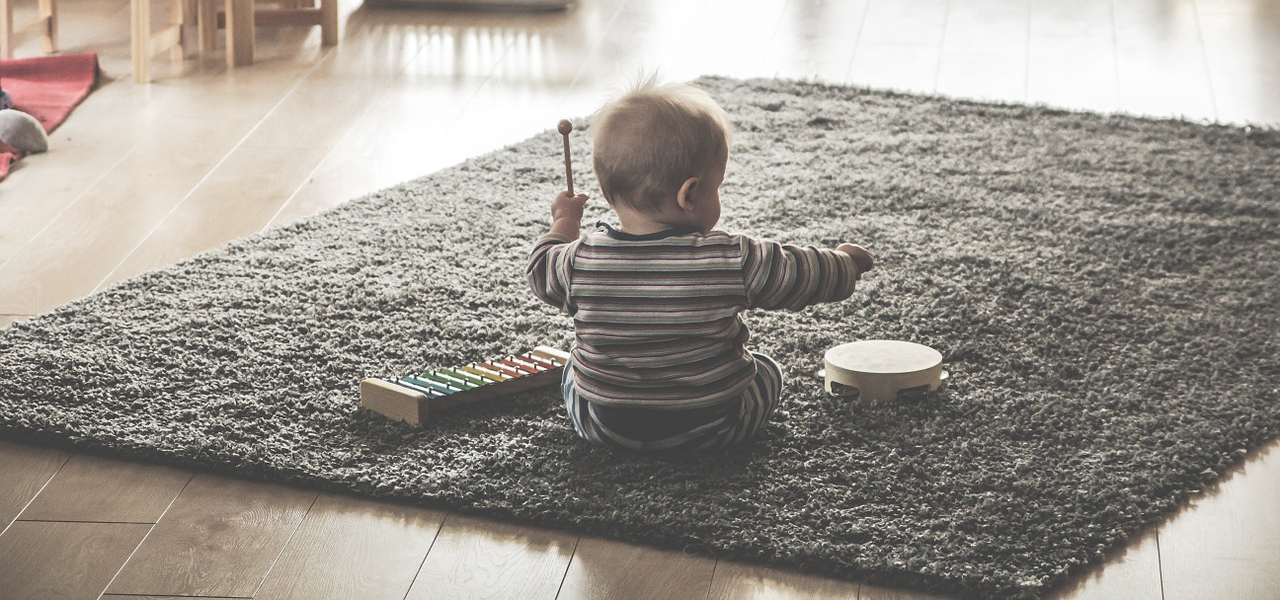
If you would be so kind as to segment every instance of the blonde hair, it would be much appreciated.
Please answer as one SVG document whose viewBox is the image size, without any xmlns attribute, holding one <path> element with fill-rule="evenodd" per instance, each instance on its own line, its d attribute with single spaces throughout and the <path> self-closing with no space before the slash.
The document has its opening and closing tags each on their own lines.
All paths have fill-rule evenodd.
<svg viewBox="0 0 1280 600">
<path fill-rule="evenodd" d="M 685 180 L 706 175 L 726 162 L 731 140 L 731 127 L 727 113 L 703 90 L 688 84 L 659 84 L 654 75 L 642 79 L 629 90 L 597 111 L 591 128 L 593 133 L 593 166 L 604 196 L 611 205 L 619 201 L 639 210 L 656 210 L 675 195 Z"/>
</svg>

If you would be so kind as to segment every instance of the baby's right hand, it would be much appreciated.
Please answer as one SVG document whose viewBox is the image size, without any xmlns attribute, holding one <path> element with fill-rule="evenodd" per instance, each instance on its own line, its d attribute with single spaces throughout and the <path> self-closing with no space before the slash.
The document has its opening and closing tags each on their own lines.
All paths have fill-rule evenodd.
<svg viewBox="0 0 1280 600">
<path fill-rule="evenodd" d="M 562 190 L 553 201 L 551 205 L 551 212 L 553 221 L 565 218 L 571 219 L 575 221 L 580 221 L 582 217 L 586 201 L 589 197 L 585 194 L 570 195 L 567 190 Z"/>
<path fill-rule="evenodd" d="M 842 243 L 835 249 L 850 255 L 853 259 L 859 270 L 859 278 L 864 273 L 872 269 L 874 265 L 874 260 L 872 256 L 866 249 L 854 244 L 846 243 Z"/>
</svg>

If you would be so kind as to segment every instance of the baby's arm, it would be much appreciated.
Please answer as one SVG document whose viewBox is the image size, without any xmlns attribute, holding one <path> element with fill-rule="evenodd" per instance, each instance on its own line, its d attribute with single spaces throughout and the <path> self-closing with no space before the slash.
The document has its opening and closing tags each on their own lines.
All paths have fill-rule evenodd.
<svg viewBox="0 0 1280 600">
<path fill-rule="evenodd" d="M 853 244 L 841 244 L 835 249 L 825 249 L 808 246 L 803 247 L 743 236 L 744 279 L 749 308 L 798 310 L 814 304 L 844 300 L 853 293 L 855 283 L 865 271 L 871 268 L 874 262 L 869 252 Z"/>
<path fill-rule="evenodd" d="M 574 310 L 568 296 L 567 272 L 564 267 L 567 246 L 579 237 L 581 219 L 587 195 L 570 196 L 567 191 L 562 191 L 552 202 L 551 209 L 553 222 L 549 232 L 536 241 L 531 251 L 526 270 L 527 279 L 534 294 L 542 300 L 560 308 L 568 314 L 573 314 Z"/>
</svg>

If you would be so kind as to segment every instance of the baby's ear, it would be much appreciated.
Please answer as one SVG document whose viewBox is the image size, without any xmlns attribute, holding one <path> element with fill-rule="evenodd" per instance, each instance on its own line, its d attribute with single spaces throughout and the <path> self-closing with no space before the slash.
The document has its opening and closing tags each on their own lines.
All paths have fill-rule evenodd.
<svg viewBox="0 0 1280 600">
<path fill-rule="evenodd" d="M 684 182 L 677 193 L 677 202 L 682 210 L 689 211 L 693 211 L 693 200 L 692 195 L 699 182 L 699 178 L 695 177 L 691 177 Z"/>
</svg>

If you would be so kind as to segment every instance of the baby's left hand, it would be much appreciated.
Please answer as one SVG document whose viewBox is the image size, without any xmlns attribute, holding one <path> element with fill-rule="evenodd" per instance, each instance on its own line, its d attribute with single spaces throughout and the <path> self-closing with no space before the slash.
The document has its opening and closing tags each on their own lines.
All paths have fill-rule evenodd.
<svg viewBox="0 0 1280 600">
<path fill-rule="evenodd" d="M 585 204 L 589 197 L 585 194 L 570 195 L 567 190 L 562 190 L 553 201 L 551 205 L 551 211 L 553 222 L 566 218 L 575 221 L 580 221 L 583 215 Z"/>
</svg>

